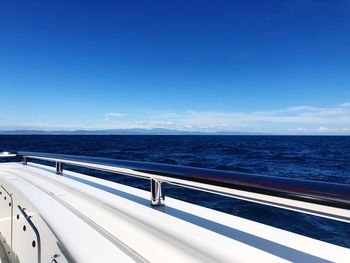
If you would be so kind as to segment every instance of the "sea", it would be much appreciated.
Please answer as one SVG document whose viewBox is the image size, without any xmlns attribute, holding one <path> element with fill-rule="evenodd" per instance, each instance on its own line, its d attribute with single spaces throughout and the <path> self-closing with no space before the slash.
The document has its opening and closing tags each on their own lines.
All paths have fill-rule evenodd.
<svg viewBox="0 0 350 263">
<path fill-rule="evenodd" d="M 142 136 L 134 135 L 0 135 L 0 151 L 30 151 L 88 156 L 190 166 L 257 174 L 346 184 L 350 184 L 350 136 L 185 136 L 148 135 Z M 166 195 L 234 215 L 266 224 L 331 243 L 350 248 L 350 224 L 314 216 L 225 197 L 170 185 L 165 186 Z M 115 174 L 73 167 L 69 169 L 142 189 L 149 190 L 149 182 L 141 179 L 137 179 Z"/>
</svg>

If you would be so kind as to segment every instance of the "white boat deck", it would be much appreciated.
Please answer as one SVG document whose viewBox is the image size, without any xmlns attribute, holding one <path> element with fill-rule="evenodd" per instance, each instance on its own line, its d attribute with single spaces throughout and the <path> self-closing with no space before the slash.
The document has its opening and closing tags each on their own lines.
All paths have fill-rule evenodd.
<svg viewBox="0 0 350 263">
<path fill-rule="evenodd" d="M 150 207 L 150 192 L 65 170 L 63 175 L 57 175 L 54 168 L 37 164 L 2 163 L 0 167 L 0 182 L 3 187 L 12 191 L 13 207 L 16 202 L 28 210 L 34 222 L 38 218 L 48 225 L 59 245 L 59 253 L 52 255 L 54 248 L 46 250 L 45 234 L 38 227 L 42 242 L 41 244 L 42 262 L 50 262 L 45 259 L 57 257 L 57 262 L 132 262 L 300 262 L 350 262 L 350 249 L 345 248 L 282 230 L 242 218 L 167 197 L 165 207 Z M 22 232 L 13 230 L 13 253 L 20 256 L 18 241 Z M 4 216 L 0 220 L 0 232 L 6 232 L 5 227 L 9 225 Z M 17 212 L 13 212 L 13 228 L 16 228 L 16 216 Z M 59 261 L 61 253 L 67 261 Z"/>
</svg>

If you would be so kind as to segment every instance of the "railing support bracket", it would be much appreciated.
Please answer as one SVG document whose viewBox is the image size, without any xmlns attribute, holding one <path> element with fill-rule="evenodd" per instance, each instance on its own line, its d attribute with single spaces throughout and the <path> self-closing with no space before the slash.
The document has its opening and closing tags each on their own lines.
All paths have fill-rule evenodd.
<svg viewBox="0 0 350 263">
<path fill-rule="evenodd" d="M 61 162 L 56 162 L 56 174 L 61 175 L 63 173 L 63 169 L 62 164 Z"/>
<path fill-rule="evenodd" d="M 165 205 L 165 197 L 164 192 L 162 186 L 162 182 L 153 178 L 151 178 L 151 205 L 154 206 L 161 206 Z"/>
</svg>

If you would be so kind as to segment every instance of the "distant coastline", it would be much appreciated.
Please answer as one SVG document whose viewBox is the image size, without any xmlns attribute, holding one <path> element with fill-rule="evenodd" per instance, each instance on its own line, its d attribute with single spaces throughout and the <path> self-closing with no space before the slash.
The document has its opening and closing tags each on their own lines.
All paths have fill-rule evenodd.
<svg viewBox="0 0 350 263">
<path fill-rule="evenodd" d="M 71 131 L 61 130 L 54 130 L 50 131 L 42 130 L 32 130 L 28 129 L 18 130 L 0 130 L 0 135 L 271 135 L 273 134 L 261 133 L 242 132 L 236 131 L 221 131 L 213 132 L 191 131 L 186 131 L 166 129 L 158 128 L 152 129 L 113 129 L 91 130 L 75 130 Z"/>
<path fill-rule="evenodd" d="M 216 131 L 212 132 L 206 131 L 189 131 L 166 129 L 161 128 L 145 129 L 134 128 L 132 129 L 111 129 L 89 130 L 49 130 L 29 129 L 7 130 L 0 130 L 0 135 L 183 135 L 222 136 L 350 136 L 350 134 L 342 133 L 308 133 L 292 134 L 294 133 L 286 134 L 268 133 L 233 131 Z"/>
</svg>

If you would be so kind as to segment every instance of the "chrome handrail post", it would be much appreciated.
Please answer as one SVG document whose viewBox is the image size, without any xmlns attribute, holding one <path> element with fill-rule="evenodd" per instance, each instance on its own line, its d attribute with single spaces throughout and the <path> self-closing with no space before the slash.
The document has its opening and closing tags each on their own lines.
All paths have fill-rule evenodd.
<svg viewBox="0 0 350 263">
<path fill-rule="evenodd" d="M 153 178 L 151 178 L 151 205 L 154 206 L 161 206 L 165 205 L 165 197 L 162 185 L 162 182 Z"/>
<path fill-rule="evenodd" d="M 23 156 L 22 163 L 23 165 L 27 165 L 27 157 L 25 156 Z"/>
<path fill-rule="evenodd" d="M 61 162 L 56 162 L 56 174 L 61 175 L 63 173 L 63 169 L 62 164 Z"/>
</svg>

